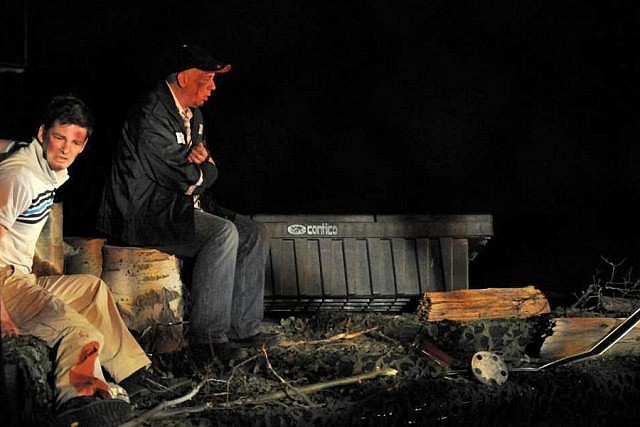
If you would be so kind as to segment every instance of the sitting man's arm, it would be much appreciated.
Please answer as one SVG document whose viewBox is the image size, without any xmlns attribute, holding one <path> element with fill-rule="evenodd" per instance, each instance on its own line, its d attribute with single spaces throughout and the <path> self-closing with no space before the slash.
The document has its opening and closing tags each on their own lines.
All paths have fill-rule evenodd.
<svg viewBox="0 0 640 427">
<path fill-rule="evenodd" d="M 0 293 L 0 325 L 1 335 L 4 336 L 18 335 L 20 331 L 16 324 L 12 320 L 8 314 L 5 307 L 3 299 Z M 3 227 L 5 226 L 0 225 L 0 240 L 7 232 L 7 228 Z M 0 277 L 1 280 L 4 281 L 5 277 Z M 9 266 L 4 268 L 10 268 Z M 3 270 L 1 273 L 5 273 Z"/>
</svg>

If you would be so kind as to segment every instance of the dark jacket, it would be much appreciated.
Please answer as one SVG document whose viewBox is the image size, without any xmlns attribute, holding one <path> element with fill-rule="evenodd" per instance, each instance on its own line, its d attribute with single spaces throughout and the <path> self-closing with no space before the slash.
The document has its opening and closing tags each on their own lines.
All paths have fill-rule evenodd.
<svg viewBox="0 0 640 427">
<path fill-rule="evenodd" d="M 185 129 L 168 85 L 164 82 L 143 98 L 129 114 L 124 124 L 118 146 L 114 154 L 111 171 L 104 188 L 96 224 L 98 230 L 107 234 L 114 241 L 121 244 L 146 246 L 151 245 L 162 245 L 188 242 L 194 232 L 193 195 L 199 195 L 212 185 L 218 174 L 216 166 L 209 162 L 199 165 L 188 162 Z M 204 140 L 203 120 L 201 111 L 197 108 L 192 108 L 191 132 L 194 145 Z M 184 194 L 202 178 L 202 182 L 190 195 Z"/>
</svg>

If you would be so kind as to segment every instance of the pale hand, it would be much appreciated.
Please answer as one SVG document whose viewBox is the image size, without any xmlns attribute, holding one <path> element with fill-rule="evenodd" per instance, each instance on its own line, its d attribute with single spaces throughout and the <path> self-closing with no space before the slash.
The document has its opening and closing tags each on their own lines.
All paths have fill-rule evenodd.
<svg viewBox="0 0 640 427">
<path fill-rule="evenodd" d="M 203 143 L 199 143 L 199 144 L 193 147 L 189 152 L 187 158 L 189 162 L 199 165 L 206 161 L 211 156 Z"/>
</svg>

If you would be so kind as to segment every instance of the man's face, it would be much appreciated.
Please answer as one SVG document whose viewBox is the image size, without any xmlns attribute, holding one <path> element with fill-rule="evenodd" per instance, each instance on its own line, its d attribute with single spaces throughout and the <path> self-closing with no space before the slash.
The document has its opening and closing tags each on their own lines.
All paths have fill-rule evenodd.
<svg viewBox="0 0 640 427">
<path fill-rule="evenodd" d="M 207 72 L 195 68 L 186 71 L 190 74 L 186 84 L 185 89 L 189 95 L 189 107 L 201 107 L 208 99 L 210 95 L 216 88 L 214 81 L 216 73 L 214 72 Z"/>
<path fill-rule="evenodd" d="M 39 127 L 38 137 L 43 147 L 44 156 L 51 169 L 55 171 L 63 170 L 71 165 L 79 154 L 84 150 L 88 137 L 86 128 L 72 124 L 61 124 L 56 121 L 53 127 L 45 131 L 44 126 Z"/>
</svg>

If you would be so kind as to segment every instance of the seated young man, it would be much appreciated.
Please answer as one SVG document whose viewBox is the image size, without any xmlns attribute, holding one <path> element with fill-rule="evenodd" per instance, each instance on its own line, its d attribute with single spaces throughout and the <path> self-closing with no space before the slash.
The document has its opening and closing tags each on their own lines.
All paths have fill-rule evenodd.
<svg viewBox="0 0 640 427">
<path fill-rule="evenodd" d="M 52 348 L 56 348 L 54 377 L 57 408 L 56 424 L 116 426 L 131 416 L 131 404 L 125 400 L 113 398 L 102 368 L 134 398 L 146 393 L 175 391 L 177 386 L 188 386 L 188 381 L 181 379 L 170 381 L 157 377 L 148 370 L 152 362 L 131 334 L 121 317 L 107 285 L 100 278 L 85 274 L 36 277 L 31 271 L 37 241 L 51 209 L 56 191 L 69 177 L 67 169 L 84 149 L 93 130 L 93 118 L 84 102 L 74 96 L 58 96 L 51 99 L 46 107 L 35 137 L 30 143 L 14 142 L 5 145 L 0 158 L 0 298 L 2 318 L 2 333 L 33 335 L 43 340 Z M 166 384 L 168 388 L 158 388 L 157 384 Z"/>
</svg>

